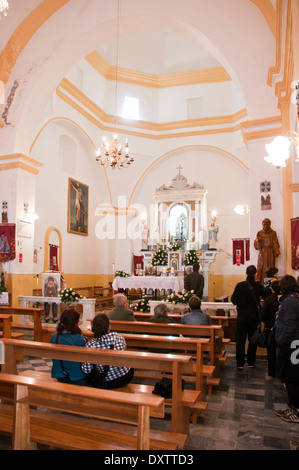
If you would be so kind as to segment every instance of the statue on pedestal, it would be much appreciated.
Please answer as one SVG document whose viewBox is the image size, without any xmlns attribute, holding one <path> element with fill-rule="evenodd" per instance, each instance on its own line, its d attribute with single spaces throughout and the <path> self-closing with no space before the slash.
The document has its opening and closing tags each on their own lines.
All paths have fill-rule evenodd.
<svg viewBox="0 0 299 470">
<path fill-rule="evenodd" d="M 271 219 L 265 218 L 262 223 L 264 229 L 258 231 L 254 244 L 255 249 L 259 251 L 258 259 L 257 272 L 257 279 L 259 283 L 263 285 L 266 271 L 270 268 L 275 268 L 276 257 L 278 257 L 280 253 L 280 245 L 278 239 L 277 234 L 271 227 Z"/>
</svg>

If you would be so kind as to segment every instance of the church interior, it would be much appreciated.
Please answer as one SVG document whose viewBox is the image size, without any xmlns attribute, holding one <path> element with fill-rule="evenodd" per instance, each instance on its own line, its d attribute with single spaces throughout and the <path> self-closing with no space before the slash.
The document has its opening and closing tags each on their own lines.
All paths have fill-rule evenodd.
<svg viewBox="0 0 299 470">
<path fill-rule="evenodd" d="M 49 277 L 60 289 L 73 288 L 83 296 L 83 325 L 87 325 L 91 316 L 112 304 L 113 294 L 122 288 L 136 304 L 146 292 L 155 303 L 171 292 L 184 290 L 184 278 L 196 258 L 205 281 L 202 300 L 211 306 L 219 302 L 229 303 L 236 284 L 245 279 L 247 265 L 258 266 L 259 250 L 254 240 L 268 218 L 280 244 L 275 261 L 279 277 L 289 273 L 296 277 L 299 264 L 299 182 L 299 144 L 298 129 L 299 105 L 299 0 L 109 0 L 0 0 L 0 206 L 2 215 L 0 230 L 1 307 L 30 308 L 41 306 L 37 297 L 52 296 L 46 293 Z M 236 377 L 234 358 L 234 309 L 230 304 L 232 321 L 222 384 L 209 397 L 211 415 L 201 414 L 197 425 L 193 424 L 186 449 L 286 449 L 299 447 L 298 430 L 286 423 L 282 430 L 269 411 L 273 404 L 283 400 L 282 384 L 264 381 L 265 355 L 262 351 L 256 370 Z M 255 416 L 246 429 L 241 417 L 242 402 L 247 397 L 257 407 L 248 409 L 248 416 Z M 263 432 L 257 430 L 258 415 L 265 402 L 266 410 Z M 286 158 L 276 138 L 288 141 Z M 210 442 L 209 435 L 218 428 L 222 432 Z M 231 402 L 236 414 L 227 417 Z M 249 437 L 252 430 L 258 437 L 258 443 Z M 22 319 L 13 317 L 14 324 Z"/>
</svg>

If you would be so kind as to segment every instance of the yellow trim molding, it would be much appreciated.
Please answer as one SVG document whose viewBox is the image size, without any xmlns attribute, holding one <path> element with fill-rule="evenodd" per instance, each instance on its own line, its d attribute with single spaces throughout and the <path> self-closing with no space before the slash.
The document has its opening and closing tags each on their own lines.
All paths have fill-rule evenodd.
<svg viewBox="0 0 299 470">
<path fill-rule="evenodd" d="M 4 171 L 18 168 L 27 171 L 36 175 L 40 172 L 37 167 L 43 166 L 43 164 L 23 154 L 19 153 L 20 154 L 13 154 L 0 156 L 0 171 Z"/>
<path fill-rule="evenodd" d="M 172 87 L 193 85 L 197 84 L 221 82 L 233 80 L 227 72 L 224 67 L 214 67 L 214 68 L 171 74 L 167 74 L 159 76 L 122 68 L 117 68 L 117 77 L 118 81 L 133 85 L 159 89 Z M 97 51 L 94 51 L 85 57 L 85 60 L 104 78 L 109 81 L 115 81 L 116 77 L 116 67 L 109 64 Z"/>
<path fill-rule="evenodd" d="M 194 135 L 200 135 L 221 133 L 234 132 L 241 129 L 239 124 L 230 128 L 211 129 L 200 131 L 186 131 L 181 133 L 161 134 L 163 132 L 181 130 L 194 127 L 201 127 L 220 125 L 230 125 L 239 121 L 247 116 L 247 110 L 244 108 L 230 115 L 170 122 L 162 123 L 156 123 L 145 121 L 134 121 L 118 118 L 117 124 L 126 126 L 126 130 L 117 129 L 117 132 L 144 138 L 153 139 L 161 139 L 181 137 L 188 137 Z M 56 95 L 81 114 L 99 128 L 108 132 L 114 132 L 116 128 L 105 126 L 101 121 L 107 124 L 114 124 L 114 116 L 107 114 L 67 79 L 63 79 L 56 91 Z M 128 128 L 140 129 L 160 133 L 160 135 L 145 133 L 141 133 L 135 130 L 129 130 Z M 73 101 L 72 96 L 77 102 Z M 67 94 L 61 90 L 65 90 Z"/>
<path fill-rule="evenodd" d="M 6 84 L 13 68 L 19 56 L 31 38 L 46 21 L 59 9 L 69 2 L 71 0 L 44 0 L 26 17 L 13 33 L 2 52 L 0 56 L 0 78 L 4 84 Z"/>
</svg>

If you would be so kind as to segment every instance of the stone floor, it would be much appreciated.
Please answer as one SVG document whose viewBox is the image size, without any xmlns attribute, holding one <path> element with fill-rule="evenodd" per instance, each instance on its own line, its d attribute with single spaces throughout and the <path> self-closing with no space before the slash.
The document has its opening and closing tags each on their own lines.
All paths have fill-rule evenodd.
<svg viewBox="0 0 299 470">
<path fill-rule="evenodd" d="M 227 355 L 228 359 L 222 373 L 220 386 L 214 389 L 213 394 L 208 397 L 208 410 L 201 414 L 196 425 L 191 425 L 190 433 L 185 449 L 190 451 L 201 450 L 299 450 L 299 424 L 291 424 L 283 421 L 274 414 L 274 409 L 285 407 L 286 401 L 286 396 L 284 388 L 280 381 L 276 379 L 267 379 L 267 364 L 264 356 L 258 356 L 255 367 L 251 370 L 245 366 L 243 371 L 238 371 L 235 364 L 234 353 L 235 344 L 231 343 L 227 349 Z M 27 368 L 46 371 L 51 369 L 51 361 L 32 360 L 19 366 L 20 370 Z M 154 428 L 170 430 L 170 419 L 160 420 L 155 418 L 152 423 Z M 0 436 L 0 450 L 11 449 L 11 439 Z"/>
</svg>

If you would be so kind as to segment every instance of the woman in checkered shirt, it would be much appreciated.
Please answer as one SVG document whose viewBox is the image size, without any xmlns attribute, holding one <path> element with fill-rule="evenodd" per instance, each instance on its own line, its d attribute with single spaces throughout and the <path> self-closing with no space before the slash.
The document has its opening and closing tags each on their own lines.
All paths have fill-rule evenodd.
<svg viewBox="0 0 299 470">
<path fill-rule="evenodd" d="M 86 348 L 99 348 L 103 349 L 126 350 L 126 343 L 124 338 L 114 331 L 110 332 L 110 321 L 106 314 L 97 314 L 93 320 L 92 327 L 92 331 L 94 334 L 94 338 L 86 344 Z M 120 388 L 128 384 L 132 380 L 134 373 L 134 369 L 132 368 L 114 366 L 110 366 L 106 377 L 107 387 L 109 389 Z M 82 369 L 87 375 L 93 370 L 93 364 L 85 363 L 82 365 Z M 100 373 L 103 373 L 104 369 L 103 365 L 96 365 Z"/>
</svg>

